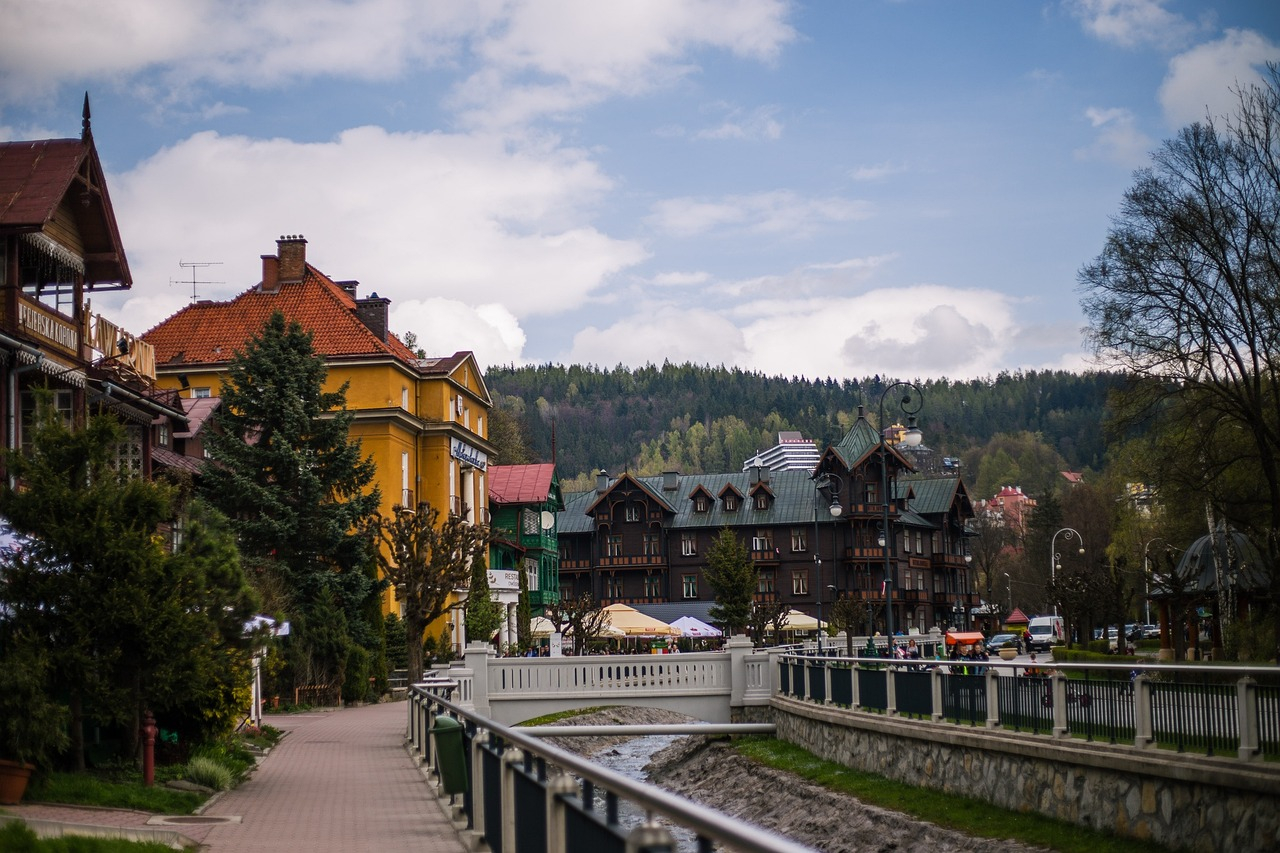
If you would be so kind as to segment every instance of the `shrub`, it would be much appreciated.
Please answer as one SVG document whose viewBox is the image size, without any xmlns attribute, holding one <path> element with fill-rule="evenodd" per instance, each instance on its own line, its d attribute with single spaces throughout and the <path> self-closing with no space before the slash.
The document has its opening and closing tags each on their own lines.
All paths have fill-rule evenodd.
<svg viewBox="0 0 1280 853">
<path fill-rule="evenodd" d="M 231 787 L 233 776 L 232 770 L 226 766 L 211 758 L 203 756 L 193 757 L 188 763 L 186 775 L 190 781 L 218 791 L 225 790 Z"/>
</svg>

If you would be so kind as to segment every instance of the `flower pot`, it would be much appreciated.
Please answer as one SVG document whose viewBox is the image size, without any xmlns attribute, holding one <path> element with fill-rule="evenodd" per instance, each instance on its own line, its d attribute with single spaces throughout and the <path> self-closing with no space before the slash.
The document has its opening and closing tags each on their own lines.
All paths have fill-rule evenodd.
<svg viewBox="0 0 1280 853">
<path fill-rule="evenodd" d="M 33 770 L 35 766 L 8 760 L 0 760 L 0 805 L 13 805 L 19 803 L 22 798 Z"/>
<path fill-rule="evenodd" d="M 1006 648 L 1001 648 L 998 653 L 1001 658 L 1006 661 L 1012 661 L 1017 657 L 1017 653 L 1016 649 Z"/>
</svg>

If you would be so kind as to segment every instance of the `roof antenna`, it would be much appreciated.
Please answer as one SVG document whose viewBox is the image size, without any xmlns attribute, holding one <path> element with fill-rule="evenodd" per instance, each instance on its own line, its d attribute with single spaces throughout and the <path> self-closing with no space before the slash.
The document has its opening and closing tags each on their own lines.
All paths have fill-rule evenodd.
<svg viewBox="0 0 1280 853">
<path fill-rule="evenodd" d="M 193 303 L 199 300 L 196 286 L 199 284 L 221 284 L 225 283 L 224 281 L 196 280 L 196 268 L 205 268 L 216 265 L 220 265 L 224 262 L 186 262 L 180 261 L 179 266 L 182 268 L 189 268 L 192 270 L 190 283 L 192 288 L 192 292 L 191 299 Z M 170 286 L 176 283 L 187 283 L 185 280 L 181 282 L 171 278 L 169 282 Z"/>
<path fill-rule="evenodd" d="M 85 92 L 82 114 L 82 142 L 90 142 L 92 138 L 90 117 L 91 117 L 88 91 Z"/>
</svg>

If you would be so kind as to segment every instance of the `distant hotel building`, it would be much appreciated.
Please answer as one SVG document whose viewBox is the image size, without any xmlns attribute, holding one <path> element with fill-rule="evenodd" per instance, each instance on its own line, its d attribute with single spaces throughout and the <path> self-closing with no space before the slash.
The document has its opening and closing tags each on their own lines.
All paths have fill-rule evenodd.
<svg viewBox="0 0 1280 853">
<path fill-rule="evenodd" d="M 812 472 L 816 467 L 820 458 L 820 452 L 814 441 L 803 438 L 799 431 L 785 431 L 778 434 L 778 444 L 769 450 L 759 453 L 744 462 L 742 468 L 744 472 L 755 466 L 767 467 L 772 471 L 803 470 Z"/>
</svg>

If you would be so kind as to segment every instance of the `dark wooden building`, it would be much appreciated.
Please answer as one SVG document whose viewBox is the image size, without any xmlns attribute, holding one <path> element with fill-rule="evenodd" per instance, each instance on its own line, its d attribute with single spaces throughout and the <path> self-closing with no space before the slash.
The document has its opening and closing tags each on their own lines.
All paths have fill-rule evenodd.
<svg viewBox="0 0 1280 853">
<path fill-rule="evenodd" d="M 869 603 L 873 630 L 884 630 L 886 558 L 892 588 L 893 626 L 898 631 L 964 624 L 968 612 L 978 601 L 966 554 L 964 527 L 974 510 L 961 478 L 909 479 L 912 463 L 891 444 L 885 446 L 862 412 L 840 443 L 827 448 L 814 471 L 773 471 L 759 466 L 740 473 L 646 477 L 598 475 L 594 491 L 565 494 L 565 510 L 559 514 L 560 584 L 564 594 L 590 593 L 605 604 L 620 602 L 636 605 L 686 602 L 691 615 L 702 614 L 713 594 L 704 577 L 705 555 L 722 528 L 730 527 L 748 548 L 758 574 L 758 595 L 813 615 L 839 597 L 853 596 Z M 892 499 L 884 506 L 885 465 Z M 887 508 L 890 536 L 881 537 Z"/>
</svg>

